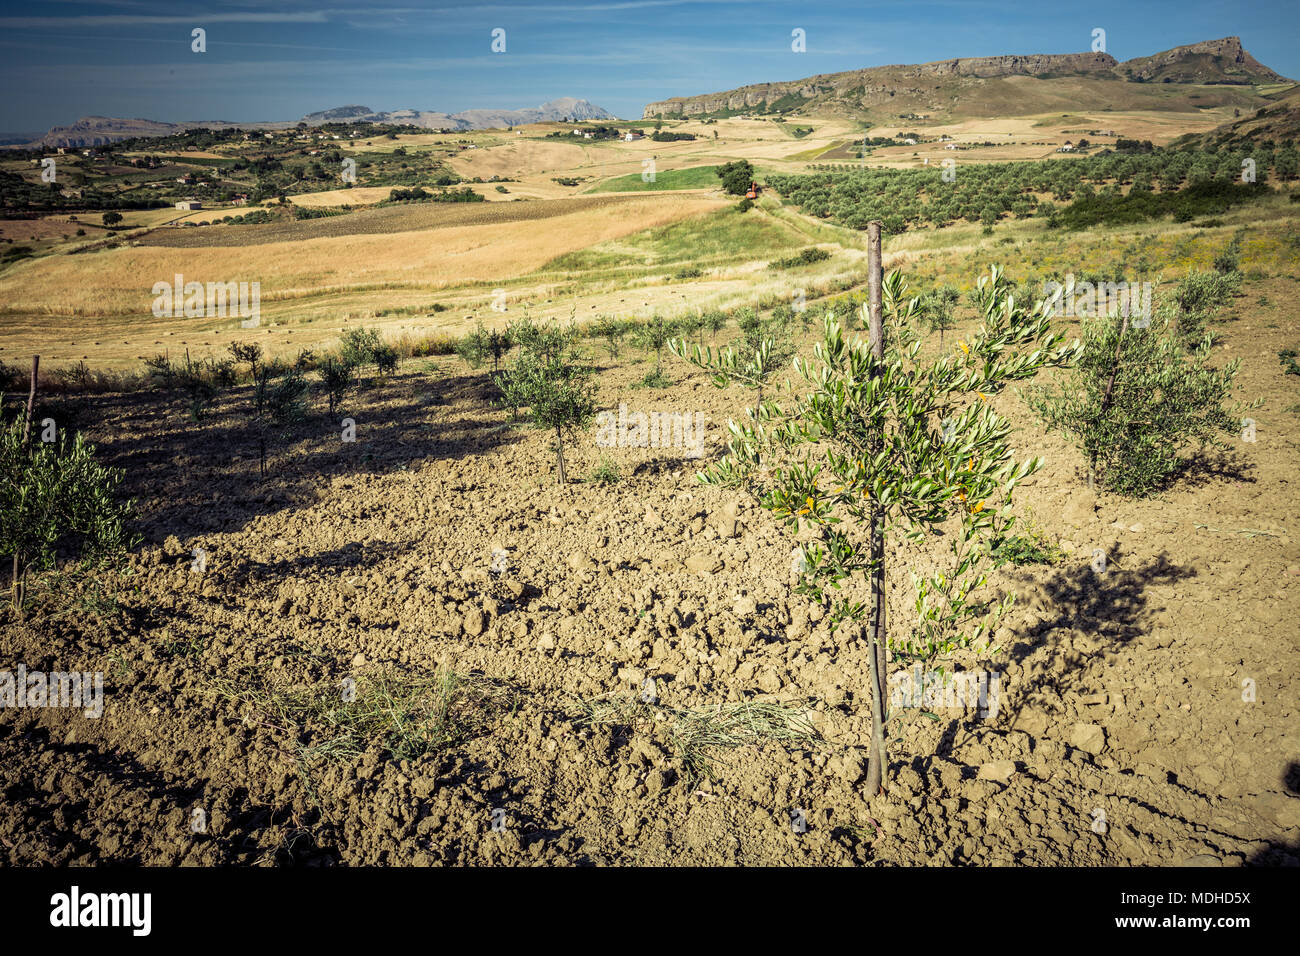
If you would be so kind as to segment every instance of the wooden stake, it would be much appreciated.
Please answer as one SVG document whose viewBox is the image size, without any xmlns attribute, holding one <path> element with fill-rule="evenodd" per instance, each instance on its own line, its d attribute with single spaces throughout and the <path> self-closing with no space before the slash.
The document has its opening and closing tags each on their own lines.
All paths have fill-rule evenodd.
<svg viewBox="0 0 1300 956">
<path fill-rule="evenodd" d="M 39 364 L 39 355 L 34 355 L 32 359 L 29 394 L 26 408 L 23 437 L 24 445 L 29 440 L 30 428 L 37 388 Z"/>
<path fill-rule="evenodd" d="M 882 788 L 886 755 L 884 737 L 884 705 L 886 682 L 886 660 L 887 637 L 885 613 L 885 592 L 884 513 L 873 501 L 870 524 L 870 586 L 872 597 L 868 627 L 870 646 L 870 675 L 872 686 L 872 741 L 866 788 L 868 796 L 875 796 Z M 883 363 L 885 352 L 882 295 L 882 253 L 881 222 L 868 222 L 868 340 L 876 363 Z M 877 434 L 871 438 L 870 453 L 874 458 L 883 449 L 883 435 Z M 873 369 L 872 378 L 879 373 Z"/>
<path fill-rule="evenodd" d="M 11 602 L 21 618 L 23 613 L 24 593 L 22 578 L 25 570 L 21 565 L 21 556 L 16 548 L 12 560 L 11 585 Z M 29 439 L 31 419 L 32 419 L 36 394 L 39 368 L 39 355 L 34 355 L 32 359 L 29 392 L 25 413 L 23 435 L 24 452 Z"/>
</svg>

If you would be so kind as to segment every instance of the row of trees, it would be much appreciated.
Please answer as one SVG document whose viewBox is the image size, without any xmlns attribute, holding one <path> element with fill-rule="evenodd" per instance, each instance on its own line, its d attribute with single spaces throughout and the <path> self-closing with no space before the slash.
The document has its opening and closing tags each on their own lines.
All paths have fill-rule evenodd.
<svg viewBox="0 0 1300 956">
<path fill-rule="evenodd" d="M 1129 155 L 1112 154 L 1051 161 L 961 165 L 946 182 L 941 165 L 919 170 L 857 168 L 790 176 L 768 176 L 767 183 L 807 213 L 860 229 L 872 220 L 881 219 L 887 232 L 896 233 L 910 226 L 926 224 L 942 227 L 961 219 L 989 224 L 1008 214 L 1020 217 L 1056 214 L 1055 205 L 1040 206 L 1040 195 L 1050 195 L 1052 203 L 1066 202 L 1094 195 L 1100 189 L 1118 196 L 1125 185 L 1144 193 L 1176 192 L 1186 186 L 1216 183 L 1221 187 L 1243 182 L 1243 161 L 1252 160 L 1254 181 L 1262 185 L 1271 178 L 1286 180 L 1300 175 L 1300 157 L 1292 146 L 1280 150 L 1168 151 Z"/>
</svg>

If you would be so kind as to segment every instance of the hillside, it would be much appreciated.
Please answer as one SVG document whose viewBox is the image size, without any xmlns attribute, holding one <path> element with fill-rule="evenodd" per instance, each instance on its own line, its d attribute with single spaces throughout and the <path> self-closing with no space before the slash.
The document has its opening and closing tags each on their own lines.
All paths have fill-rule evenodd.
<svg viewBox="0 0 1300 956">
<path fill-rule="evenodd" d="M 1248 141 L 1257 143 L 1271 140 L 1277 144 L 1295 140 L 1300 134 L 1300 88 L 1293 88 L 1277 97 L 1275 101 L 1239 118 L 1203 133 L 1186 135 L 1173 142 L 1175 146 L 1213 147 L 1218 148 Z"/>
<path fill-rule="evenodd" d="M 364 106 L 346 106 L 308 114 L 302 118 L 309 126 L 332 122 L 366 122 L 416 126 L 433 129 L 475 129 L 506 128 L 538 122 L 604 120 L 617 119 L 612 113 L 584 99 L 563 97 L 542 104 L 538 107 L 512 110 L 472 109 L 454 113 L 418 110 L 374 111 Z"/>
<path fill-rule="evenodd" d="M 1250 56 L 1236 36 L 1182 47 L 1121 63 L 1106 53 L 1015 55 L 954 59 L 914 65 L 893 65 L 820 75 L 792 81 L 756 84 L 718 93 L 668 99 L 646 105 L 643 117 L 735 113 L 748 111 L 849 116 L 877 120 L 912 113 L 943 119 L 1013 113 L 1020 115 L 1063 109 L 1190 109 L 1223 106 L 1254 109 L 1265 102 L 1250 84 L 1281 82 L 1285 79 Z"/>
<path fill-rule="evenodd" d="M 450 129 L 465 130 L 514 127 L 531 123 L 564 120 L 577 121 L 617 119 L 612 113 L 584 99 L 561 97 L 536 107 L 514 110 L 472 109 L 453 114 L 422 110 L 375 111 L 366 106 L 350 105 L 307 114 L 300 121 L 312 126 L 336 122 L 368 122 L 381 124 L 410 125 L 430 129 Z M 166 136 L 197 128 L 220 129 L 284 129 L 295 124 L 290 121 L 241 123 L 229 121 L 190 121 L 174 123 L 150 120 L 87 116 L 68 126 L 53 127 L 42 137 L 25 145 L 29 148 L 76 148 L 101 146 L 127 139 Z"/>
</svg>

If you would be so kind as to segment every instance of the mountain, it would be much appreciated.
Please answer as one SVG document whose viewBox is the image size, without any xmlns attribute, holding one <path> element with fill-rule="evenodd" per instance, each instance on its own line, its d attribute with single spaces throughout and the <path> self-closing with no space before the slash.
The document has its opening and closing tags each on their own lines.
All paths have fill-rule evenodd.
<svg viewBox="0 0 1300 956">
<path fill-rule="evenodd" d="M 714 94 L 674 98 L 646 105 L 643 118 L 711 113 L 762 112 L 824 113 L 879 119 L 915 114 L 943 117 L 1033 113 L 1075 109 L 1185 109 L 1224 105 L 1252 108 L 1263 102 L 1251 84 L 1287 82 L 1283 77 L 1260 64 L 1243 49 L 1237 36 L 1180 47 L 1120 63 L 1107 53 L 1012 55 L 956 59 L 913 65 L 892 65 L 821 75 L 793 81 L 756 84 Z M 1203 90 L 1171 105 L 1168 85 L 1217 84 L 1225 89 Z"/>
<path fill-rule="evenodd" d="M 353 105 L 338 107 L 308 114 L 300 120 L 314 126 L 334 122 L 362 122 L 410 124 L 426 128 L 477 129 L 509 127 L 531 123 L 569 119 L 577 121 L 618 119 L 614 115 L 584 99 L 564 97 L 543 104 L 537 108 L 516 110 L 471 109 L 455 114 L 420 110 L 374 111 L 365 106 Z M 130 138 L 167 136 L 195 128 L 285 129 L 295 124 L 287 121 L 242 123 L 227 121 L 192 121 L 173 123 L 148 120 L 87 116 L 68 126 L 55 127 L 43 136 L 26 143 L 27 148 L 78 148 L 99 146 Z"/>
<path fill-rule="evenodd" d="M 1126 78 L 1146 82 L 1209 84 L 1247 84 L 1287 82 L 1285 78 L 1259 63 L 1243 48 L 1239 37 L 1233 36 L 1218 40 L 1208 41 L 1178 47 L 1150 56 L 1131 59 L 1119 64 L 1118 72 Z"/>
<path fill-rule="evenodd" d="M 618 119 L 612 113 L 584 99 L 565 97 L 547 102 L 536 108 L 512 110 L 472 109 L 453 114 L 419 110 L 373 111 L 363 106 L 345 106 L 308 114 L 302 120 L 311 126 L 331 122 L 365 122 L 407 124 L 428 128 L 474 129 L 507 128 L 531 123 L 566 120 L 577 121 Z"/>
</svg>

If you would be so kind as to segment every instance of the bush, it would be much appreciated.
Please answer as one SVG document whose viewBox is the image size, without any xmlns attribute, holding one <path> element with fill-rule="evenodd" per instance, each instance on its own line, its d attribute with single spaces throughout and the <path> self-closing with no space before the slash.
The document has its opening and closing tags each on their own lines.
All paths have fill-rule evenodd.
<svg viewBox="0 0 1300 956">
<path fill-rule="evenodd" d="M 560 484 L 567 483 L 563 445 L 589 424 L 595 415 L 595 384 L 590 381 L 593 370 L 575 349 L 576 329 L 534 328 L 509 368 L 492 376 L 504 396 L 503 401 L 515 409 L 526 407 L 535 425 L 553 432 L 557 459 L 557 479 Z"/>
<path fill-rule="evenodd" d="M 814 247 L 803 250 L 795 256 L 775 261 L 769 264 L 769 269 L 786 269 L 809 265 L 829 259 L 831 254 L 824 249 Z"/>
<path fill-rule="evenodd" d="M 592 334 L 605 340 L 607 349 L 611 357 L 617 358 L 620 344 L 627 330 L 626 323 L 612 316 L 600 315 L 590 327 Z"/>
<path fill-rule="evenodd" d="M 1047 426 L 1060 431 L 1073 441 L 1087 462 L 1089 484 L 1129 496 L 1146 496 L 1158 490 L 1188 464 L 1183 451 L 1190 447 L 1223 446 L 1219 435 L 1238 431 L 1238 420 L 1223 407 L 1233 389 L 1239 359 L 1218 370 L 1209 366 L 1210 337 L 1189 350 L 1166 322 L 1139 329 L 1105 316 L 1082 323 L 1083 351 L 1077 367 L 1060 387 L 1040 387 L 1030 392 L 1030 404 Z"/>
<path fill-rule="evenodd" d="M 33 447 L 23 441 L 23 422 L 18 420 L 0 427 L 0 553 L 12 560 L 16 572 L 10 599 L 21 614 L 24 595 L 24 580 L 28 567 L 46 569 L 53 567 L 60 549 L 70 550 L 83 561 L 110 556 L 127 549 L 125 523 L 131 511 L 131 503 L 116 500 L 123 475 L 122 471 L 103 466 L 95 460 L 93 447 L 77 432 L 69 443 L 65 435 L 58 443 L 36 443 Z"/>
<path fill-rule="evenodd" d="M 333 415 L 341 406 L 346 394 L 356 385 L 355 367 L 341 358 L 328 355 L 317 367 L 320 383 L 327 396 L 329 414 Z"/>
<path fill-rule="evenodd" d="M 456 344 L 456 353 L 466 364 L 470 368 L 476 370 L 482 366 L 491 349 L 489 337 L 480 321 L 472 333 L 467 334 Z"/>
<path fill-rule="evenodd" d="M 341 338 L 339 352 L 341 360 L 359 370 L 368 365 L 374 365 L 378 374 L 388 374 L 396 370 L 398 354 L 395 348 L 385 343 L 376 330 L 368 328 L 348 330 Z"/>
</svg>

